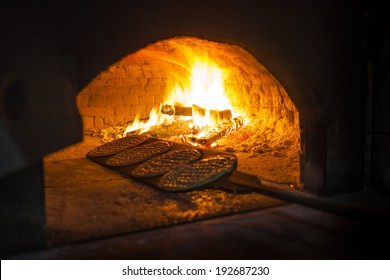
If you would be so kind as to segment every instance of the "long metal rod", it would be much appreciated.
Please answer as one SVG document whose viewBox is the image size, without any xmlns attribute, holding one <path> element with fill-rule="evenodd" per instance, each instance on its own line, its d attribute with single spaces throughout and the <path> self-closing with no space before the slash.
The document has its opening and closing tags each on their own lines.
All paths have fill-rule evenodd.
<svg viewBox="0 0 390 280">
<path fill-rule="evenodd" d="M 329 198 L 307 193 L 300 191 L 289 190 L 284 188 L 278 188 L 266 182 L 262 182 L 254 175 L 243 173 L 235 170 L 231 175 L 222 179 L 217 181 L 217 185 L 229 190 L 231 191 L 246 192 L 251 191 L 283 200 L 287 202 L 295 203 L 346 217 L 372 221 L 385 218 L 389 220 L 390 214 L 389 208 L 385 209 L 381 209 L 363 204 L 336 200 L 333 198 Z"/>
</svg>

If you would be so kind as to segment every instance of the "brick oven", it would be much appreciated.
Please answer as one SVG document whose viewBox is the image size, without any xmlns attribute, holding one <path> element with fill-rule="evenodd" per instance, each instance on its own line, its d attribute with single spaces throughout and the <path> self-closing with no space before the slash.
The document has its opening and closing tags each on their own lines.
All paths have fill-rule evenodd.
<svg viewBox="0 0 390 280">
<path fill-rule="evenodd" d="M 88 4 L 67 2 L 23 4 L 5 2 L 1 15 L 1 32 L 6 35 L 2 47 L 0 124 L 2 157 L 0 166 L 2 235 L 0 255 L 15 258 L 349 258 L 383 257 L 375 250 L 386 245 L 383 239 L 388 211 L 388 121 L 386 117 L 386 91 L 388 82 L 387 57 L 388 34 L 380 7 L 348 1 L 330 1 L 326 3 L 271 1 L 151 1 L 88 2 Z M 150 125 L 147 135 L 187 145 L 188 121 L 177 114 L 169 118 L 162 113 L 162 105 L 178 106 L 178 99 L 172 100 L 172 89 L 183 81 L 191 67 L 189 55 L 207 58 L 228 72 L 223 87 L 233 116 L 245 118 L 238 128 L 202 148 L 208 151 L 234 154 L 238 158 L 237 177 L 208 188 L 182 193 L 167 193 L 89 160 L 85 156 L 93 148 L 131 133 L 146 133 L 138 128 L 150 120 L 153 112 L 165 120 Z M 257 179 L 259 185 L 254 193 L 247 190 Z M 212 245 L 217 250 L 206 249 Z"/>
</svg>

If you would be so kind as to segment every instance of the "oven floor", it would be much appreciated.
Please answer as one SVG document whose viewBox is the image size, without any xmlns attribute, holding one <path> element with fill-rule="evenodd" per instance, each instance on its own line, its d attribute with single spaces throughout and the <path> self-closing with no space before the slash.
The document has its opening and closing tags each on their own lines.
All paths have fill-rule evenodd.
<svg viewBox="0 0 390 280">
<path fill-rule="evenodd" d="M 206 220 L 163 228 L 138 232 L 97 240 L 62 246 L 40 251 L 11 256 L 10 259 L 101 259 L 105 260 L 144 259 L 243 259 L 298 259 L 302 260 L 319 259 L 332 259 L 336 260 L 351 259 L 389 259 L 390 255 L 388 238 L 389 232 L 385 223 L 373 224 L 368 224 L 294 204 L 290 204 L 277 207 L 267 208 L 259 210 Z"/>
<path fill-rule="evenodd" d="M 234 194 L 215 189 L 209 189 L 180 193 L 168 193 L 122 175 L 97 164 L 85 158 L 75 158 L 52 161 L 45 161 L 45 194 L 48 238 L 51 246 L 55 246 L 118 235 L 137 231 L 163 227 L 242 212 L 281 205 L 286 202 L 259 194 Z"/>
<path fill-rule="evenodd" d="M 45 188 L 49 249 L 41 251 L 11 256 L 17 259 L 374 259 L 389 258 L 387 221 L 369 224 L 298 205 L 285 203 L 279 200 L 257 194 L 234 195 L 217 190 L 196 191 L 185 194 L 167 194 L 103 167 L 85 158 L 85 154 L 100 143 L 91 139 L 81 144 L 69 147 L 45 158 Z"/>
<path fill-rule="evenodd" d="M 234 152 L 238 159 L 238 170 L 247 173 L 255 175 L 264 180 L 282 183 L 287 185 L 291 184 L 295 185 L 299 185 L 300 168 L 299 165 L 299 157 L 297 153 L 292 153 L 289 155 L 276 152 L 242 152 L 233 148 L 236 142 L 231 139 L 223 139 L 219 140 L 220 144 L 214 149 L 229 152 Z M 84 137 L 82 142 L 65 148 L 49 155 L 44 159 L 47 161 L 53 161 L 77 158 L 83 158 L 92 149 L 102 144 L 98 139 L 87 134 Z"/>
</svg>

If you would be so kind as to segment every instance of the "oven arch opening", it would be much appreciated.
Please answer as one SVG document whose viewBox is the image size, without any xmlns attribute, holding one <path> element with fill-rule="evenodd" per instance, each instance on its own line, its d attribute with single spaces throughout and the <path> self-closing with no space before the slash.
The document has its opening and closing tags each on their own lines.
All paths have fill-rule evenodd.
<svg viewBox="0 0 390 280">
<path fill-rule="evenodd" d="M 77 106 L 82 117 L 85 133 L 105 138 L 104 141 L 111 141 L 122 135 L 122 129 L 137 118 L 148 119 L 151 112 L 171 99 L 173 86 L 178 84 L 183 89 L 183 82 L 196 59 L 203 60 L 207 59 L 209 63 L 217 65 L 226 72 L 223 89 L 233 111 L 246 118 L 248 124 L 218 141 L 216 149 L 234 152 L 239 155 L 239 167 L 264 179 L 298 187 L 303 187 L 300 172 L 302 156 L 300 116 L 297 108 L 282 85 L 269 70 L 244 48 L 236 44 L 225 43 L 187 36 L 180 36 L 151 43 L 133 53 L 129 54 L 112 64 L 99 74 L 81 90 L 77 97 Z M 260 160 L 264 165 L 256 164 Z"/>
</svg>

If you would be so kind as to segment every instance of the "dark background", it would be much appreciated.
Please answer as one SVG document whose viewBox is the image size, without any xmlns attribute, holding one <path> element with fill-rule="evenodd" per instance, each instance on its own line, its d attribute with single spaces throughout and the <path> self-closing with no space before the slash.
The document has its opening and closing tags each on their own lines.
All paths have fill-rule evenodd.
<svg viewBox="0 0 390 280">
<path fill-rule="evenodd" d="M 300 111 L 303 148 L 303 180 L 307 189 L 319 193 L 345 192 L 366 189 L 390 191 L 390 113 L 389 32 L 389 22 L 386 10 L 380 1 L 260 1 L 256 0 L 224 1 L 152 1 L 2 1 L 0 3 L 0 178 L 4 182 L 27 172 L 26 178 L 31 178 L 44 155 L 81 140 L 81 121 L 76 108 L 75 95 L 98 73 L 122 57 L 158 40 L 182 35 L 238 44 L 254 55 L 281 82 Z M 8 190 L 2 186 L 2 198 L 15 198 L 29 192 L 22 188 L 17 194 L 7 195 Z"/>
</svg>

